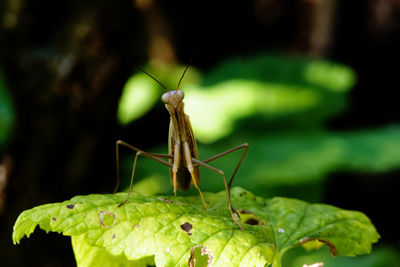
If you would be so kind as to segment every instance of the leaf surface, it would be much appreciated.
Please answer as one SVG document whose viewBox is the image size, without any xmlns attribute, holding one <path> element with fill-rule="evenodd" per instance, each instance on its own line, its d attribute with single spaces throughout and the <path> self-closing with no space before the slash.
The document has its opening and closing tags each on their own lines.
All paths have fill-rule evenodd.
<svg viewBox="0 0 400 267">
<path fill-rule="evenodd" d="M 128 202 L 121 207 L 117 207 L 125 198 L 127 194 L 77 196 L 66 202 L 43 205 L 23 212 L 18 218 L 14 227 L 13 238 L 14 243 L 19 243 L 24 236 L 30 236 L 38 224 L 42 230 L 56 232 L 73 237 L 72 241 L 79 266 L 92 266 L 102 257 L 107 257 L 108 266 L 142 266 L 132 265 L 129 261 L 143 260 L 140 264 L 152 262 L 153 258 L 156 266 L 187 266 L 191 260 L 191 252 L 196 258 L 195 248 L 200 248 L 202 256 L 207 255 L 206 259 L 213 266 L 263 266 L 270 263 L 280 267 L 280 259 L 287 250 L 318 239 L 328 246 L 333 254 L 348 256 L 370 253 L 372 243 L 377 242 L 379 235 L 367 217 L 362 212 L 348 211 L 324 204 L 311 204 L 295 199 L 282 198 L 264 199 L 253 195 L 248 191 L 238 187 L 231 189 L 233 206 L 240 212 L 245 231 L 241 231 L 233 221 L 227 207 L 225 192 L 204 194 L 210 210 L 205 210 L 200 199 L 196 197 L 148 197 L 133 192 Z M 100 250 L 94 252 L 90 247 Z M 121 265 L 112 265 L 116 261 Z"/>
</svg>

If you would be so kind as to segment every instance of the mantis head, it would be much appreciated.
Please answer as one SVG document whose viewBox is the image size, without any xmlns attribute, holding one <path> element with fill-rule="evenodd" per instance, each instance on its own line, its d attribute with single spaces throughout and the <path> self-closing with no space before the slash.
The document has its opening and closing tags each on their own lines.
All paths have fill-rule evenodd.
<svg viewBox="0 0 400 267">
<path fill-rule="evenodd" d="M 184 95 L 183 91 L 179 90 L 175 90 L 173 91 L 169 91 L 163 94 L 161 98 L 161 99 L 164 103 L 173 107 L 176 109 L 178 106 L 182 101 L 184 97 Z"/>
</svg>

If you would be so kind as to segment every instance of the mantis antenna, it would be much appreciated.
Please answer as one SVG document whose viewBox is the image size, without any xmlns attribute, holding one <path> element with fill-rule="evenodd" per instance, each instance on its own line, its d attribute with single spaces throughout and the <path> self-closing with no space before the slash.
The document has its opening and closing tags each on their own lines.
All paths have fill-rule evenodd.
<svg viewBox="0 0 400 267">
<path fill-rule="evenodd" d="M 141 68 L 139 67 L 137 67 L 138 69 L 147 75 L 155 81 L 160 85 L 168 92 L 171 91 L 163 85 L 163 84 L 150 74 Z M 186 72 L 186 69 L 185 70 Z"/>
<path fill-rule="evenodd" d="M 184 72 L 182 74 L 177 86 L 176 91 L 179 89 L 181 82 L 182 81 L 185 74 L 190 65 L 190 63 L 189 63 L 184 70 Z"/>
</svg>

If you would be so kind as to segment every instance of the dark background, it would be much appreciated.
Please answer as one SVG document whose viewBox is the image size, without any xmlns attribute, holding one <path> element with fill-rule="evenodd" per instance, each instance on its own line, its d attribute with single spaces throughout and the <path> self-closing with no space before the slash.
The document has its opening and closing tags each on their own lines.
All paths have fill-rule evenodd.
<svg viewBox="0 0 400 267">
<path fill-rule="evenodd" d="M 12 226 L 20 212 L 37 205 L 65 200 L 79 194 L 108 193 L 113 191 L 115 172 L 115 141 L 120 138 L 146 149 L 156 144 L 165 144 L 168 125 L 168 113 L 157 108 L 127 127 L 120 126 L 116 119 L 116 112 L 123 85 L 136 68 L 151 59 L 185 64 L 190 61 L 196 49 L 200 47 L 191 65 L 205 71 L 221 60 L 237 55 L 245 56 L 267 51 L 304 54 L 313 57 L 321 57 L 346 64 L 355 70 L 358 82 L 349 95 L 349 107 L 346 112 L 328 123 L 331 129 L 341 130 L 373 127 L 400 122 L 400 112 L 397 95 L 400 82 L 398 70 L 400 39 L 400 2 L 396 0 L 296 0 L 206 1 L 112 1 L 108 0 L 88 1 L 44 1 L 5 0 L 0 2 L 0 67 L 15 105 L 17 118 L 12 137 L 1 149 L 0 160 L 6 172 L 7 183 L 0 190 L 0 244 L 1 266 L 71 266 L 75 265 L 69 238 L 37 231 L 32 238 L 23 240 L 19 246 L 13 246 L 11 238 Z M 390 214 L 396 209 L 399 171 L 391 171 L 380 175 L 336 173 L 329 178 L 324 202 L 364 212 L 372 219 L 382 237 L 381 243 L 399 247 L 399 235 L 398 224 Z M 358 191 L 357 200 L 350 202 L 348 197 Z"/>
</svg>

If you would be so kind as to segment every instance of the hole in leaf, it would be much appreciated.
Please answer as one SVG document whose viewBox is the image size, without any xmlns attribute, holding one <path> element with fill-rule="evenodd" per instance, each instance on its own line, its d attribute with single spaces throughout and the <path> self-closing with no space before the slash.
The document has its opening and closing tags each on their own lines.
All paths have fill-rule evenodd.
<svg viewBox="0 0 400 267">
<path fill-rule="evenodd" d="M 188 262 L 188 266 L 191 267 L 210 267 L 213 259 L 213 256 L 211 255 L 210 251 L 207 250 L 207 248 L 200 245 L 199 245 L 192 247 L 190 250 L 190 257 Z"/>
<path fill-rule="evenodd" d="M 334 244 L 326 240 L 318 239 L 309 237 L 305 237 L 307 238 L 304 238 L 299 241 L 300 245 L 304 247 L 307 250 L 318 249 L 324 244 L 328 247 L 332 256 L 337 256 L 338 254 L 337 250 Z"/>
<path fill-rule="evenodd" d="M 252 225 L 260 225 L 265 226 L 265 223 L 263 219 L 262 219 L 257 215 L 250 211 L 246 210 L 241 210 L 239 211 L 241 220 L 242 221 L 247 224 Z"/>
<path fill-rule="evenodd" d="M 69 209 L 74 209 L 75 205 L 73 204 L 68 204 L 66 207 Z"/>
<path fill-rule="evenodd" d="M 310 265 L 305 264 L 301 267 L 323 267 L 324 263 L 323 265 L 323 262 L 317 262 L 319 263 L 315 263 Z"/>
<path fill-rule="evenodd" d="M 57 221 L 57 218 L 53 217 L 52 218 L 53 221 Z"/>
<path fill-rule="evenodd" d="M 251 225 L 258 225 L 259 223 L 259 221 L 253 218 L 250 218 L 246 220 L 245 223 Z"/>
<path fill-rule="evenodd" d="M 111 213 L 112 212 L 104 211 L 100 211 L 99 216 L 99 221 L 102 227 L 106 228 L 108 229 L 112 227 L 116 224 L 117 220 L 117 216 L 116 215 Z"/>
</svg>

